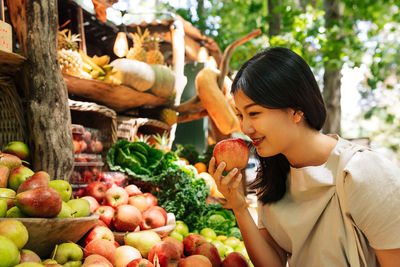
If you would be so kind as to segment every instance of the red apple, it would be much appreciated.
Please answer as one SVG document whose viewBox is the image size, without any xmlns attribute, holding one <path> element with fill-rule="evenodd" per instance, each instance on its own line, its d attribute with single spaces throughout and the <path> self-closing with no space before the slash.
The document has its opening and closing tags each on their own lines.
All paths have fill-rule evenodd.
<svg viewBox="0 0 400 267">
<path fill-rule="evenodd" d="M 113 218 L 115 213 L 115 209 L 113 207 L 102 205 L 103 206 L 99 206 L 96 210 L 95 213 L 99 214 L 99 218 L 109 227 Z"/>
<path fill-rule="evenodd" d="M 232 252 L 228 254 L 222 262 L 221 267 L 248 267 L 250 266 L 248 261 L 247 260 L 241 253 L 237 252 Z"/>
<path fill-rule="evenodd" d="M 129 197 L 128 202 L 129 204 L 134 206 L 140 210 L 142 212 L 143 212 L 149 208 L 149 204 L 146 197 L 142 194 L 138 195 L 131 196 Z"/>
<path fill-rule="evenodd" d="M 150 206 L 155 206 L 159 203 L 157 203 L 157 199 L 153 194 L 149 193 L 144 193 L 143 195 L 146 197 L 148 202 Z"/>
<path fill-rule="evenodd" d="M 73 194 L 75 199 L 76 198 L 80 198 L 84 196 L 85 194 L 85 188 L 77 188 L 75 192 Z"/>
<path fill-rule="evenodd" d="M 181 258 L 180 253 L 178 248 L 175 244 L 168 242 L 161 241 L 153 246 L 150 251 L 148 255 L 148 260 L 154 264 L 155 264 L 155 256 L 156 258 L 157 256 L 160 267 L 168 267 L 177 266 L 179 261 Z"/>
<path fill-rule="evenodd" d="M 182 242 L 175 238 L 171 236 L 166 236 L 162 238 L 162 241 L 169 242 L 175 244 L 178 248 L 180 252 L 180 255 L 183 256 L 184 246 L 183 247 L 183 242 Z"/>
<path fill-rule="evenodd" d="M 103 145 L 101 141 L 93 140 L 91 142 L 90 140 L 88 147 L 89 151 L 93 152 L 94 153 L 100 153 L 103 149 Z"/>
<path fill-rule="evenodd" d="M 74 155 L 75 154 L 81 153 L 80 152 L 80 142 L 76 140 L 73 140 Z"/>
<path fill-rule="evenodd" d="M 160 206 L 152 206 L 154 207 L 150 207 L 150 209 L 155 209 L 160 211 L 163 215 L 165 219 L 165 220 L 167 224 L 168 219 L 168 215 L 164 208 L 163 208 Z"/>
<path fill-rule="evenodd" d="M 80 152 L 85 152 L 87 148 L 87 144 L 84 140 L 81 140 L 80 142 L 79 140 Z"/>
<path fill-rule="evenodd" d="M 116 248 L 113 243 L 108 240 L 104 239 L 94 239 L 94 240 L 87 244 L 84 249 L 84 256 L 85 258 L 89 256 L 89 255 L 96 254 L 100 255 L 106 258 L 110 263 L 114 265 L 115 263 L 115 256 Z"/>
<path fill-rule="evenodd" d="M 202 255 L 191 255 L 191 256 L 181 259 L 179 263 L 178 267 L 190 267 L 197 266 L 208 267 L 212 267 L 212 264 L 208 258 Z"/>
<path fill-rule="evenodd" d="M 96 226 L 89 232 L 84 242 L 85 245 L 96 239 L 103 239 L 108 240 L 112 242 L 116 241 L 115 240 L 113 232 L 106 226 Z"/>
<path fill-rule="evenodd" d="M 161 207 L 157 208 L 155 206 L 148 209 L 143 212 L 143 218 L 140 227 L 143 230 L 147 230 L 156 228 L 161 227 L 166 225 L 167 219 L 164 213 L 167 213 Z"/>
<path fill-rule="evenodd" d="M 211 262 L 213 267 L 218 267 L 220 266 L 222 261 L 219 253 L 215 245 L 210 242 L 205 242 L 200 245 L 196 247 L 193 253 L 193 254 L 198 255 L 203 255 L 207 257 L 210 261 Z"/>
<path fill-rule="evenodd" d="M 127 204 L 119 205 L 116 209 L 115 217 L 113 219 L 113 224 L 116 229 L 120 231 L 134 231 L 139 224 L 140 226 L 140 224 L 142 220 L 142 215 L 140 211 L 135 207 L 131 205 Z"/>
<path fill-rule="evenodd" d="M 91 138 L 91 132 L 86 130 L 85 130 L 82 135 L 82 139 L 86 141 L 86 142 L 90 142 Z"/>
<path fill-rule="evenodd" d="M 85 260 L 81 266 L 82 267 L 113 267 L 113 265 L 104 257 L 100 255 L 94 254 L 92 254 L 85 258 Z"/>
<path fill-rule="evenodd" d="M 154 267 L 154 266 L 151 262 L 146 259 L 142 258 L 137 259 L 133 260 L 127 265 L 125 266 L 127 267 Z"/>
<path fill-rule="evenodd" d="M 190 234 L 186 236 L 183 241 L 184 249 L 184 254 L 187 256 L 189 256 L 193 254 L 195 249 L 203 243 L 208 241 L 204 237 L 198 234 Z"/>
<path fill-rule="evenodd" d="M 215 146 L 213 151 L 213 155 L 216 161 L 217 166 L 222 162 L 226 163 L 225 171 L 229 171 L 235 168 L 240 170 L 246 167 L 249 159 L 249 150 L 245 142 L 242 139 L 238 138 L 236 139 L 228 139 L 218 142 Z"/>
<path fill-rule="evenodd" d="M 141 190 L 135 185 L 134 184 L 130 184 L 124 187 L 124 188 L 127 192 L 129 196 L 133 196 L 143 194 Z"/>
<path fill-rule="evenodd" d="M 98 202 L 102 202 L 105 197 L 107 189 L 106 185 L 103 183 L 99 181 L 95 181 L 90 183 L 86 186 L 85 193 L 87 196 L 91 196 L 95 198 Z"/>
<path fill-rule="evenodd" d="M 106 192 L 106 197 L 105 195 L 106 203 L 109 205 L 113 207 L 116 207 L 128 203 L 128 198 L 129 198 L 128 194 L 123 188 L 118 186 L 116 186 L 109 188 Z"/>
<path fill-rule="evenodd" d="M 95 211 L 100 205 L 96 199 L 94 197 L 90 196 L 83 196 L 82 199 L 84 199 L 88 200 L 90 207 L 90 212 L 95 212 Z"/>
<path fill-rule="evenodd" d="M 115 267 L 125 267 L 133 260 L 142 258 L 141 253 L 135 248 L 131 246 L 127 245 L 124 245 L 117 248 L 116 249 L 116 253 L 115 257 L 116 257 Z"/>
<path fill-rule="evenodd" d="M 83 171 L 81 175 L 84 182 L 85 183 L 89 183 L 93 182 L 94 178 L 94 174 L 88 169 L 87 169 L 83 170 Z"/>
</svg>

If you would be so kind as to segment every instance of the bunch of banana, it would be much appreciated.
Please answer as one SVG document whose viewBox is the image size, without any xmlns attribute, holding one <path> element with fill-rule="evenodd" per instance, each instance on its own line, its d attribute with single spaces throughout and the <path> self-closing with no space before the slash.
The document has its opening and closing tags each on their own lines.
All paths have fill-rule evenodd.
<svg viewBox="0 0 400 267">
<path fill-rule="evenodd" d="M 110 65 L 109 66 L 110 58 L 107 54 L 99 57 L 91 57 L 87 55 L 80 50 L 79 52 L 82 58 L 83 62 L 83 70 L 90 74 L 92 78 L 98 80 L 113 84 L 120 85 L 121 81 L 115 76 L 119 70 Z"/>
</svg>

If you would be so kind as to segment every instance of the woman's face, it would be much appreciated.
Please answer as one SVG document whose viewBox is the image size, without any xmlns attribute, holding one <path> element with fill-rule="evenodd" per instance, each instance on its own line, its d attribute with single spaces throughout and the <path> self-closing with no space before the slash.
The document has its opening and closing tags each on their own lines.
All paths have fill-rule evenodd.
<svg viewBox="0 0 400 267">
<path fill-rule="evenodd" d="M 241 128 L 244 134 L 251 138 L 253 144 L 256 148 L 259 155 L 263 157 L 268 157 L 276 155 L 280 153 L 284 154 L 298 142 L 298 132 L 297 119 L 293 109 L 269 109 L 257 104 L 244 94 L 242 90 L 238 90 L 234 95 L 237 115 L 241 124 Z"/>
</svg>

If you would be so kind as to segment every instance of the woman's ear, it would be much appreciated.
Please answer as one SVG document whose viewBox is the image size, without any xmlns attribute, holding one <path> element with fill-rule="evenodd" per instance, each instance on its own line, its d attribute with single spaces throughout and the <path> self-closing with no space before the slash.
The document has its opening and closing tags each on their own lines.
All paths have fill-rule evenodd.
<svg viewBox="0 0 400 267">
<path fill-rule="evenodd" d="M 293 114 L 293 122 L 296 123 L 300 122 L 304 115 L 304 113 L 300 110 L 295 110 Z"/>
</svg>

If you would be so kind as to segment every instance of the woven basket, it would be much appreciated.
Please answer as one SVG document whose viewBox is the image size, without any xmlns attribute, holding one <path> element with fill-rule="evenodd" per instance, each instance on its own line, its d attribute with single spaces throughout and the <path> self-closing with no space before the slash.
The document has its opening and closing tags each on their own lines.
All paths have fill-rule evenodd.
<svg viewBox="0 0 400 267">
<path fill-rule="evenodd" d="M 86 127 L 94 128 L 99 129 L 101 141 L 103 142 L 103 149 L 102 156 L 105 160 L 108 151 L 111 146 L 117 141 L 117 116 L 115 111 L 105 106 L 100 105 L 96 104 L 97 103 L 77 101 L 69 99 L 69 105 L 71 112 L 71 119 L 72 123 L 76 124 L 80 124 Z"/>
<path fill-rule="evenodd" d="M 117 135 L 119 139 L 125 139 L 131 142 L 134 141 L 135 137 L 140 132 L 148 135 L 157 133 L 162 134 L 165 132 L 169 132 L 171 128 L 168 124 L 157 120 L 145 118 L 135 118 L 123 116 L 118 116 L 117 123 L 118 124 L 117 131 Z"/>
<path fill-rule="evenodd" d="M 10 77 L 0 75 L 0 149 L 4 147 L 8 142 L 13 141 L 20 141 L 27 142 L 27 137 L 25 121 L 23 113 L 23 109 L 22 102 L 17 92 L 13 79 Z"/>
</svg>

